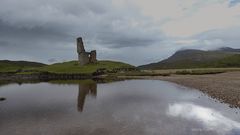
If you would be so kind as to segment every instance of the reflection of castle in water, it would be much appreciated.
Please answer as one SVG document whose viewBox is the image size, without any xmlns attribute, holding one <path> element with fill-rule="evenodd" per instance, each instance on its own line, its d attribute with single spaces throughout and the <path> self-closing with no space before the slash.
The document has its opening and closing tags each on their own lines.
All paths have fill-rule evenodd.
<svg viewBox="0 0 240 135">
<path fill-rule="evenodd" d="M 86 84 L 79 84 L 79 88 L 78 101 L 78 111 L 81 112 L 83 111 L 85 101 L 87 96 L 89 95 L 95 97 L 97 96 L 97 84 L 95 83 L 90 83 Z"/>
</svg>

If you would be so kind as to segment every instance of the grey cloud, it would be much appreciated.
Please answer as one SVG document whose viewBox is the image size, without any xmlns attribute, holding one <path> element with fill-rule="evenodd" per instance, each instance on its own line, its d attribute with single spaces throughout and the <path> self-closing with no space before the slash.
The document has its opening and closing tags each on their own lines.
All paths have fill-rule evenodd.
<svg viewBox="0 0 240 135">
<path fill-rule="evenodd" d="M 59 59 L 75 59 L 75 38 L 82 35 L 89 47 L 101 46 L 112 49 L 132 46 L 148 46 L 155 43 L 163 35 L 153 27 L 157 27 L 157 26 L 140 14 L 135 8 L 124 7 L 115 7 L 110 0 L 94 1 L 96 0 L 68 0 L 64 1 L 52 0 L 43 0 L 39 1 L 35 0 L 2 0 L 0 6 L 0 46 L 1 52 L 0 57 L 5 58 L 4 53 L 7 53 L 11 52 L 13 57 L 19 58 L 18 55 L 29 55 L 29 57 L 38 58 L 37 60 L 47 62 L 48 58 L 59 56 Z M 133 23 L 138 23 L 136 27 Z"/>
<path fill-rule="evenodd" d="M 21 40 L 26 41 L 31 41 L 36 42 L 46 40 L 59 40 L 64 39 L 64 40 L 68 39 L 70 35 L 67 35 L 69 34 L 63 32 L 56 29 L 52 29 L 43 27 L 41 26 L 31 28 L 19 27 L 21 28 L 10 26 L 9 24 L 5 23 L 0 20 L 0 35 L 1 39 L 10 39 L 7 41 L 11 41 L 18 40 L 21 44 Z"/>
<path fill-rule="evenodd" d="M 7 42 L 5 41 L 0 41 L 0 46 L 5 47 L 10 45 L 12 45 Z"/>
<path fill-rule="evenodd" d="M 54 58 L 52 58 L 47 61 L 50 63 L 54 63 L 58 62 L 58 60 Z"/>
<path fill-rule="evenodd" d="M 236 6 L 235 5 L 240 3 L 240 0 L 230 0 L 229 3 L 230 7 L 232 6 Z"/>
<path fill-rule="evenodd" d="M 240 27 L 231 27 L 233 28 L 224 29 L 220 29 L 207 31 L 187 38 L 179 38 L 166 40 L 164 41 L 167 45 L 168 43 L 168 48 L 172 47 L 174 51 L 185 49 L 195 49 L 208 50 L 212 50 L 217 49 L 221 47 L 225 47 L 240 48 L 240 39 L 238 38 L 240 34 Z"/>
<path fill-rule="evenodd" d="M 91 0 L 90 1 L 84 0 L 79 1 L 73 0 L 61 2 L 53 0 L 51 1 L 43 1 L 42 3 L 33 1 L 27 3 L 28 6 L 20 4 L 16 9 L 11 10 L 10 14 L 8 15 L 4 12 L 1 13 L 1 20 L 6 23 L 11 24 L 12 28 L 9 29 L 13 29 L 15 28 L 17 32 L 20 26 L 20 33 L 22 29 L 28 32 L 27 34 L 35 34 L 51 36 L 59 36 L 59 34 L 66 35 L 75 36 L 82 35 L 91 40 L 95 39 L 95 42 L 102 41 L 107 41 L 103 43 L 108 43 L 107 40 L 109 40 L 109 43 L 117 41 L 122 39 L 126 41 L 124 35 L 128 35 L 129 37 L 127 37 L 129 42 L 124 43 L 132 43 L 137 38 L 146 38 L 144 39 L 152 38 L 152 33 L 145 33 L 146 29 L 151 26 L 145 26 L 140 29 L 132 27 L 129 24 L 130 19 L 134 19 L 137 21 L 142 21 L 141 15 L 135 13 L 135 11 L 131 11 L 131 9 L 125 9 L 129 11 L 128 15 L 119 11 L 112 8 L 112 5 L 108 4 L 110 1 L 106 0 L 99 2 Z M 9 10 L 10 5 L 6 5 L 7 11 Z M 115 27 L 121 27 L 121 30 L 116 30 Z M 34 33 L 29 33 L 28 31 L 37 31 Z M 17 4 L 19 4 L 17 1 L 10 0 Z M 117 25 L 113 25 L 117 22 L 121 22 Z M 25 8 L 29 9 L 22 13 Z M 107 35 L 109 36 L 102 36 L 102 34 Z M 23 18 L 19 18 L 22 14 Z M 110 40 L 113 39 L 113 41 Z"/>
<path fill-rule="evenodd" d="M 179 39 L 172 39 L 166 36 L 158 29 L 161 27 L 149 18 L 141 14 L 136 7 L 132 5 L 118 6 L 114 5 L 111 0 L 103 0 L 99 1 L 95 0 L 36 0 L 1 0 L 0 5 L 0 59 L 21 59 L 45 62 L 53 62 L 53 58 L 59 61 L 77 59 L 75 39 L 79 36 L 83 36 L 87 51 L 93 49 L 97 49 L 99 59 L 107 59 L 122 60 L 136 65 L 159 61 L 160 59 L 165 58 L 177 50 L 184 47 L 199 48 L 207 48 L 211 46 L 202 44 L 207 40 L 211 41 L 219 38 L 222 43 L 215 46 L 222 46 L 224 45 L 238 48 L 240 42 L 238 37 L 240 28 L 234 28 L 226 30 L 221 30 L 209 31 L 190 38 L 188 40 L 195 39 L 200 42 L 187 45 L 174 43 L 174 41 Z"/>
<path fill-rule="evenodd" d="M 136 32 L 135 35 L 130 35 L 126 33 L 125 35 L 120 35 L 123 33 L 112 33 L 115 35 L 111 35 L 107 36 L 107 34 L 103 35 L 101 35 L 99 43 L 102 44 L 109 45 L 109 47 L 114 48 L 130 47 L 139 46 L 149 46 L 160 40 L 156 37 L 143 37 L 143 35 L 138 35 Z"/>
<path fill-rule="evenodd" d="M 215 43 L 217 44 L 213 45 L 208 45 L 210 46 L 204 45 L 208 48 L 216 48 L 228 46 L 227 47 L 239 48 L 240 46 L 240 41 L 239 37 L 240 33 L 240 27 L 234 27 L 232 28 L 224 29 L 214 30 L 208 31 L 197 35 L 193 37 L 193 38 L 197 39 L 202 42 L 207 41 L 220 41 Z"/>
</svg>

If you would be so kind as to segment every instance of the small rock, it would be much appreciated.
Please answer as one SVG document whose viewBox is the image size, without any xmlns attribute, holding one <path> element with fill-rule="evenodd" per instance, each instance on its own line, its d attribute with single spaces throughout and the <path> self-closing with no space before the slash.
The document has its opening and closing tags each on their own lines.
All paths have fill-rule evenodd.
<svg viewBox="0 0 240 135">
<path fill-rule="evenodd" d="M 0 97 L 0 101 L 3 101 L 7 99 L 3 97 Z"/>
</svg>

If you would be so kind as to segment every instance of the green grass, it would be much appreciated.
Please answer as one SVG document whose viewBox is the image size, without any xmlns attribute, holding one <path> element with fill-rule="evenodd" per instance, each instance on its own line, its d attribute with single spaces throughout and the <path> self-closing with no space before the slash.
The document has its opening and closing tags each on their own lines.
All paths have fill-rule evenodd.
<svg viewBox="0 0 240 135">
<path fill-rule="evenodd" d="M 93 64 L 88 64 L 83 66 L 79 65 L 78 61 L 72 61 L 60 63 L 55 64 L 36 67 L 36 65 L 26 64 L 28 65 L 20 64 L 22 65 L 16 64 L 12 64 L 8 62 L 1 62 L 0 60 L 0 72 L 15 72 L 18 70 L 17 74 L 36 74 L 42 72 L 58 73 L 69 74 L 91 74 L 95 72 L 95 71 L 99 69 L 103 69 L 106 71 L 113 71 L 114 69 L 135 68 L 134 66 L 125 63 L 112 61 L 98 61 L 97 63 Z M 213 74 L 221 73 L 225 72 L 234 71 L 240 71 L 240 68 L 191 68 L 189 69 L 173 69 L 151 70 L 142 70 L 141 72 L 137 71 L 125 72 L 116 72 L 108 73 L 109 76 L 168 76 L 172 74 L 191 75 Z M 216 64 L 220 66 L 221 67 L 224 65 L 228 65 L 233 66 L 237 63 L 239 63 L 240 59 L 239 55 L 234 55 L 229 59 L 230 58 L 223 59 Z"/>
<path fill-rule="evenodd" d="M 236 54 L 228 57 L 225 57 L 224 59 L 217 61 L 219 62 L 214 63 L 216 67 L 240 67 L 240 54 Z"/>
<path fill-rule="evenodd" d="M 24 68 L 26 67 L 20 67 L 22 66 L 15 65 L 8 63 L 0 63 L 0 72 L 15 72 L 20 69 Z"/>
<path fill-rule="evenodd" d="M 12 61 L 4 60 L 0 60 L 0 72 L 14 72 L 22 70 L 28 70 L 34 67 L 36 68 L 37 67 L 41 67 L 46 65 L 44 64 L 35 62 L 21 61 Z"/>
<path fill-rule="evenodd" d="M 97 63 L 93 63 L 82 66 L 77 62 L 79 61 L 72 61 L 60 63 L 56 63 L 51 65 L 43 65 L 36 63 L 28 62 L 24 62 L 4 61 L 0 61 L 0 72 L 16 72 L 16 74 L 33 74 L 43 72 L 57 73 L 72 74 L 77 74 L 75 73 L 84 74 L 91 74 L 95 72 L 99 69 L 101 69 L 105 71 L 112 71 L 115 69 L 136 68 L 133 66 L 125 63 L 113 61 L 98 61 Z"/>
<path fill-rule="evenodd" d="M 133 68 L 135 67 L 128 64 L 120 62 L 110 61 L 98 61 L 97 63 L 84 65 L 85 66 L 78 65 L 80 64 L 76 61 L 69 61 L 71 62 L 57 63 L 52 65 L 46 66 L 39 68 L 36 69 L 43 72 L 60 73 L 92 73 L 96 71 L 98 69 L 105 69 L 110 71 L 117 68 Z"/>
<path fill-rule="evenodd" d="M 155 70 L 144 70 L 144 72 L 146 72 L 150 74 L 171 74 L 188 75 L 196 75 L 213 74 L 223 73 L 225 72 L 240 71 L 240 68 L 194 68 L 192 69 L 171 69 Z"/>
<path fill-rule="evenodd" d="M 36 71 L 37 72 L 30 72 L 24 71 L 26 72 L 19 72 L 15 74 L 24 75 L 36 74 L 40 73 Z"/>
<path fill-rule="evenodd" d="M 121 73 L 116 73 L 111 75 L 116 76 L 169 76 L 172 74 L 167 72 L 166 73 L 162 73 L 158 72 L 160 73 L 151 72 L 141 71 L 142 72 L 137 71 L 135 72 Z"/>
<path fill-rule="evenodd" d="M 69 84 L 78 84 L 89 85 L 97 83 L 96 82 L 90 79 L 85 79 L 87 80 L 53 80 L 49 81 L 49 83 L 56 84 L 64 84 L 62 85 Z"/>
</svg>

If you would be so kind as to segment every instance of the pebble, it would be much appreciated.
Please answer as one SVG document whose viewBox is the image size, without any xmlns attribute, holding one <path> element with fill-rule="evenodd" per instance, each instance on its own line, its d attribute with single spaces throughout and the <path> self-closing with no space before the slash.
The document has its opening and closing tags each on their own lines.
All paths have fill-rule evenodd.
<svg viewBox="0 0 240 135">
<path fill-rule="evenodd" d="M 0 97 L 0 101 L 3 101 L 7 99 L 3 97 Z"/>
</svg>

